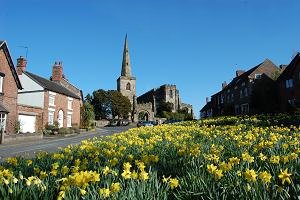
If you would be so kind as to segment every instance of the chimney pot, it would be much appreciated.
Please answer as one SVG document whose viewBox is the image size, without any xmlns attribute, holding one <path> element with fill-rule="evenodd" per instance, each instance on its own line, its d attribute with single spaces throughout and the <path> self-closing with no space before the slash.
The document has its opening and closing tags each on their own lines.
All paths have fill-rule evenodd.
<svg viewBox="0 0 300 200">
<path fill-rule="evenodd" d="M 224 89 L 227 85 L 226 81 L 225 80 L 222 84 L 222 89 Z"/>
<path fill-rule="evenodd" d="M 61 62 L 58 62 L 56 61 L 53 67 L 52 72 L 52 81 L 58 81 L 58 82 L 62 80 L 62 78 L 64 78 L 63 72 L 63 68 L 61 64 Z"/>
<path fill-rule="evenodd" d="M 209 97 L 206 97 L 206 105 L 209 101 Z"/>
<path fill-rule="evenodd" d="M 236 73 L 236 77 L 240 76 L 241 75 L 246 71 L 243 70 L 237 70 Z"/>
</svg>

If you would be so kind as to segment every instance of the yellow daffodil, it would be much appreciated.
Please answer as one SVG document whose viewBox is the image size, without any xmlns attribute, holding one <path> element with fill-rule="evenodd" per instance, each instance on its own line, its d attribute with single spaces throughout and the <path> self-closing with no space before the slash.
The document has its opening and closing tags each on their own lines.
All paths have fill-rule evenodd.
<svg viewBox="0 0 300 200">
<path fill-rule="evenodd" d="M 291 182 L 291 178 L 289 177 L 293 174 L 289 173 L 288 174 L 288 169 L 283 170 L 285 171 L 280 170 L 280 175 L 279 173 L 278 178 L 282 181 L 280 182 L 284 185 L 285 183 L 290 184 Z"/>
</svg>

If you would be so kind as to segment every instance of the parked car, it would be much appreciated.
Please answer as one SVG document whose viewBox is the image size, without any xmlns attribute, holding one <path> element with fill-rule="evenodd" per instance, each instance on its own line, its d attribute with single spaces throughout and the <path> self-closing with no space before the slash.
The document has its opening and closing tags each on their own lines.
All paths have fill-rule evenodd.
<svg viewBox="0 0 300 200">
<path fill-rule="evenodd" d="M 155 122 L 153 121 L 140 121 L 137 123 L 137 127 L 146 126 L 154 126 Z"/>
<path fill-rule="evenodd" d="M 181 122 L 181 120 L 170 119 L 165 121 L 164 120 L 163 124 L 171 124 L 179 122 Z"/>
<path fill-rule="evenodd" d="M 126 119 L 122 119 L 118 121 L 118 126 L 126 126 L 130 124 L 130 120 Z"/>
<path fill-rule="evenodd" d="M 113 126 L 118 126 L 118 120 L 114 119 L 113 120 L 112 119 L 108 125 L 108 126 L 115 127 Z"/>
</svg>

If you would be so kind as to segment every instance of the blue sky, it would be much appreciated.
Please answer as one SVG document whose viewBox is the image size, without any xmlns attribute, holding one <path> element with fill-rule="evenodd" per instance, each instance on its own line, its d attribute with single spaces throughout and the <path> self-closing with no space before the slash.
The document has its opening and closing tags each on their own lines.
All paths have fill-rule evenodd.
<svg viewBox="0 0 300 200">
<path fill-rule="evenodd" d="M 19 46 L 29 46 L 27 70 L 45 77 L 50 77 L 52 67 L 55 61 L 62 61 L 66 77 L 75 85 L 81 88 L 85 95 L 97 89 L 116 89 L 116 80 L 121 73 L 122 53 L 125 34 L 128 34 L 129 46 L 133 75 L 137 77 L 137 94 L 140 95 L 149 90 L 164 84 L 177 84 L 182 100 L 193 105 L 197 117 L 201 107 L 205 104 L 205 98 L 220 90 L 222 81 L 229 81 L 234 77 L 236 69 L 248 69 L 268 58 L 278 65 L 289 63 L 296 52 L 300 50 L 300 36 L 299 15 L 300 1 L 296 0 L 147 0 L 50 0 L 0 0 L 1 7 L 0 18 L 0 40 L 6 40 L 15 63 L 17 58 L 21 55 L 25 56 L 26 50 Z"/>
</svg>

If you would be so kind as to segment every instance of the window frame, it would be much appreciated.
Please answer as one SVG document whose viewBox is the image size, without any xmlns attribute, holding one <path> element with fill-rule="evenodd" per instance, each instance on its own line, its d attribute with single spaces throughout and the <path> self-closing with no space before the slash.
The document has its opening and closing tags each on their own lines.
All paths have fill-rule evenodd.
<svg viewBox="0 0 300 200">
<path fill-rule="evenodd" d="M 293 81 L 292 77 L 291 79 L 289 79 L 285 80 L 285 87 L 288 88 L 292 88 L 294 84 Z"/>
<path fill-rule="evenodd" d="M 54 120 L 55 112 L 54 110 L 48 110 L 48 125 L 53 125 L 54 124 Z M 52 121 L 50 121 L 51 117 L 49 116 L 52 116 Z"/>
<path fill-rule="evenodd" d="M 260 73 L 256 74 L 255 75 L 255 79 L 261 79 L 262 74 Z"/>
<path fill-rule="evenodd" d="M 1 114 L 0 112 L 0 131 L 3 126 L 3 131 L 7 130 L 6 129 L 7 115 L 7 114 L 2 112 Z"/>
<path fill-rule="evenodd" d="M 49 91 L 49 95 L 48 99 L 49 103 L 48 102 L 49 106 L 51 106 L 55 107 L 55 101 L 56 93 Z M 53 99 L 53 101 L 51 100 L 49 99 Z"/>
<path fill-rule="evenodd" d="M 1 76 L 0 74 L 0 93 L 3 93 L 3 86 L 4 80 L 4 76 Z"/>
<path fill-rule="evenodd" d="M 69 97 L 67 99 L 67 106 L 68 110 L 73 110 L 73 98 Z"/>
<path fill-rule="evenodd" d="M 126 85 L 126 88 L 124 89 L 131 91 L 131 85 L 129 81 Z"/>
</svg>

